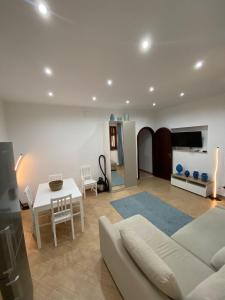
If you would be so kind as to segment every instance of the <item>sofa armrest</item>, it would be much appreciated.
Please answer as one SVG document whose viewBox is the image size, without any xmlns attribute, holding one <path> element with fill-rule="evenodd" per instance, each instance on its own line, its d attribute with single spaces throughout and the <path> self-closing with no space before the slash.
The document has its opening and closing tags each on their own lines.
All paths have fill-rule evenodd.
<svg viewBox="0 0 225 300">
<path fill-rule="evenodd" d="M 135 300 L 139 299 L 146 300 L 169 300 L 169 298 L 150 282 L 138 267 L 129 255 L 125 248 L 123 247 L 119 231 L 110 222 L 105 216 L 99 218 L 100 247 L 103 258 L 116 284 L 125 300 Z"/>
</svg>

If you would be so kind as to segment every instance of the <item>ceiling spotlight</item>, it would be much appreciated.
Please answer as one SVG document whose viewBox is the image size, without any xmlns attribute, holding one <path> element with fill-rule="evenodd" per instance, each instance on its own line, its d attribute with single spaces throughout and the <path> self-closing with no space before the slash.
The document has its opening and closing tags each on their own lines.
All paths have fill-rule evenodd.
<svg viewBox="0 0 225 300">
<path fill-rule="evenodd" d="M 53 72 L 52 71 L 49 67 L 45 67 L 44 69 L 44 73 L 49 76 L 52 76 Z"/>
<path fill-rule="evenodd" d="M 96 101 L 97 99 L 96 95 L 95 97 L 94 95 L 92 98 L 93 101 Z"/>
<path fill-rule="evenodd" d="M 112 86 L 113 82 L 111 79 L 108 79 L 107 81 L 107 85 L 110 86 Z"/>
<path fill-rule="evenodd" d="M 40 14 L 44 16 L 48 16 L 49 12 L 48 8 L 47 7 L 44 3 L 39 3 L 38 8 Z"/>
<path fill-rule="evenodd" d="M 146 38 L 142 40 L 140 46 L 141 50 L 144 52 L 148 51 L 151 47 L 151 41 L 147 38 Z"/>
<path fill-rule="evenodd" d="M 53 97 L 54 95 L 55 94 L 51 91 L 49 91 L 48 94 L 49 97 Z"/>
<path fill-rule="evenodd" d="M 186 94 L 183 92 L 182 92 L 180 93 L 180 97 L 182 97 Z"/>
<path fill-rule="evenodd" d="M 194 70 L 195 68 L 197 70 L 202 68 L 204 64 L 204 61 L 202 60 L 198 61 L 197 61 L 194 66 Z"/>
<path fill-rule="evenodd" d="M 150 92 L 154 92 L 155 89 L 152 85 L 149 89 Z"/>
<path fill-rule="evenodd" d="M 154 101 L 152 105 L 153 105 L 154 108 L 156 105 L 156 103 Z"/>
<path fill-rule="evenodd" d="M 128 104 L 130 103 L 130 100 L 126 100 L 125 103 Z"/>
</svg>

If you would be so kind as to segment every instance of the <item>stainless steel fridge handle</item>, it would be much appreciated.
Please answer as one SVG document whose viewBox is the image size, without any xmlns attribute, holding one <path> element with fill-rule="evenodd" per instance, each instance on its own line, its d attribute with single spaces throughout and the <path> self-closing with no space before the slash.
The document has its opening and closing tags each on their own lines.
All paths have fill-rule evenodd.
<svg viewBox="0 0 225 300">
<path fill-rule="evenodd" d="M 15 267 L 15 256 L 13 248 L 11 234 L 10 230 L 10 226 L 7 226 L 6 228 L 2 230 L 2 234 L 3 233 L 5 234 L 7 246 L 9 254 L 11 265 L 9 269 L 3 272 L 4 275 L 10 274 L 13 270 Z"/>
<path fill-rule="evenodd" d="M 11 286 L 16 283 L 19 279 L 20 278 L 18 274 L 13 280 L 7 283 L 6 282 L 6 286 Z"/>
</svg>

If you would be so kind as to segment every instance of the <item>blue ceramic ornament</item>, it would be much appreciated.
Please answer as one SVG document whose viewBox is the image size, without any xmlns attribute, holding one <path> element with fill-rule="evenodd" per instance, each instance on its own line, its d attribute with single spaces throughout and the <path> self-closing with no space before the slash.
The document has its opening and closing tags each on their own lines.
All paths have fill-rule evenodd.
<svg viewBox="0 0 225 300">
<path fill-rule="evenodd" d="M 185 172 L 185 176 L 188 177 L 190 176 L 190 173 L 187 169 Z"/>
<path fill-rule="evenodd" d="M 194 179 L 198 179 L 199 177 L 199 172 L 198 171 L 194 171 L 193 174 Z"/>
<path fill-rule="evenodd" d="M 203 182 L 207 182 L 209 178 L 207 173 L 202 173 L 201 175 L 201 179 Z"/>
<path fill-rule="evenodd" d="M 181 164 L 178 164 L 176 167 L 176 169 L 178 173 L 178 175 L 182 175 L 183 167 Z"/>
</svg>

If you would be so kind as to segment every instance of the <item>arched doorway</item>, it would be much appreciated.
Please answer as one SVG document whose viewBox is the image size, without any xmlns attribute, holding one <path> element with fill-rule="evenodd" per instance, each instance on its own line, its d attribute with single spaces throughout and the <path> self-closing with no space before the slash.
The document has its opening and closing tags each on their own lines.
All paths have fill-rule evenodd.
<svg viewBox="0 0 225 300">
<path fill-rule="evenodd" d="M 138 158 L 137 156 L 138 170 L 138 179 L 140 179 L 141 175 L 143 176 L 146 174 L 150 174 L 154 173 L 153 166 L 153 142 L 154 132 L 152 128 L 148 127 L 144 127 L 138 132 L 137 139 L 137 150 Z"/>
</svg>

